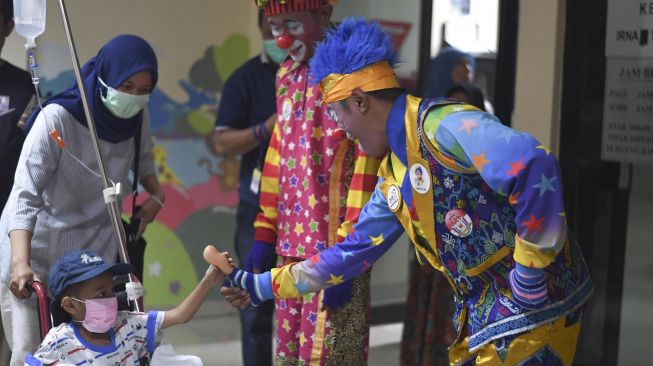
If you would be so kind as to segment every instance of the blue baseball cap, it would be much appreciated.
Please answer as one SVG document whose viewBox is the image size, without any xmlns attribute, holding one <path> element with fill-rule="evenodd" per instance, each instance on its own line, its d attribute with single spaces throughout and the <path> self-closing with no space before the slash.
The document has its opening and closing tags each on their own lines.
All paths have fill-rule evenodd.
<svg viewBox="0 0 653 366">
<path fill-rule="evenodd" d="M 61 300 L 60 298 L 67 287 L 93 278 L 108 271 L 115 276 L 127 274 L 133 272 L 133 268 L 130 264 L 124 263 L 108 263 L 101 256 L 89 251 L 74 251 L 66 254 L 59 259 L 50 270 L 48 285 L 51 293 L 56 302 Z"/>
<path fill-rule="evenodd" d="M 100 256 L 90 251 L 74 251 L 66 254 L 59 259 L 50 270 L 48 285 L 50 292 L 54 299 L 50 304 L 50 310 L 53 320 L 53 326 L 57 326 L 61 323 L 71 321 L 70 315 L 61 307 L 61 302 L 65 289 L 74 284 L 80 283 L 98 276 L 108 271 L 115 276 L 127 274 L 133 272 L 133 268 L 130 264 L 124 263 L 108 263 Z"/>
</svg>

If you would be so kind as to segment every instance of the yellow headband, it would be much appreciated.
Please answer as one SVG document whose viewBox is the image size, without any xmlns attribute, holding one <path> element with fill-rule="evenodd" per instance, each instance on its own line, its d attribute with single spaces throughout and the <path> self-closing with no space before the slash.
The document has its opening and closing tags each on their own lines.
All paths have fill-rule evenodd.
<svg viewBox="0 0 653 366">
<path fill-rule="evenodd" d="M 338 74 L 334 73 L 329 75 L 322 80 L 319 85 L 322 93 L 323 102 L 326 104 L 346 99 L 351 96 L 354 89 L 360 89 L 366 92 L 399 87 L 394 71 L 387 61 L 383 61 L 368 66 L 350 74 Z"/>
</svg>

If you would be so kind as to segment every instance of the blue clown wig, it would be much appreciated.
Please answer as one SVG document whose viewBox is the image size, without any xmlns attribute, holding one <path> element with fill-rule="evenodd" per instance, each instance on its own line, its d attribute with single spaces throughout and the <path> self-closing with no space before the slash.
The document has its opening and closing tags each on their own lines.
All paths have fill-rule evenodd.
<svg viewBox="0 0 653 366">
<path fill-rule="evenodd" d="M 310 62 L 310 70 L 312 77 L 312 81 L 315 85 L 332 73 L 343 74 L 349 74 L 362 69 L 367 66 L 386 60 L 392 68 L 399 63 L 399 53 L 394 47 L 389 37 L 382 29 L 377 21 L 367 21 L 361 17 L 347 18 L 336 28 L 328 31 L 325 39 L 317 45 L 314 55 Z"/>
</svg>

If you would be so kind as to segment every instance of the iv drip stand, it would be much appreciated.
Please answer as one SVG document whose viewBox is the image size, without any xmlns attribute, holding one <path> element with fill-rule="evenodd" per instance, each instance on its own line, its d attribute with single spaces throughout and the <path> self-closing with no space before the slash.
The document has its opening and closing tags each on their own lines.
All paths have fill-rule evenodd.
<svg viewBox="0 0 653 366">
<path fill-rule="evenodd" d="M 115 188 L 115 186 L 110 186 L 99 148 L 97 132 L 93 118 L 88 105 L 87 96 L 80 70 L 79 62 L 70 27 L 64 0 L 59 0 L 59 3 L 64 27 L 71 56 L 75 75 L 80 92 L 84 111 L 91 137 L 92 142 L 104 188 L 103 193 Z M 117 194 L 114 190 L 112 199 L 105 200 L 115 234 L 117 239 L 117 243 L 121 260 L 125 263 L 130 263 L 126 248 L 126 235 L 120 217 L 120 210 L 116 198 Z M 134 309 L 139 312 L 142 311 L 137 301 L 133 301 Z M 130 273 L 129 278 L 130 282 L 134 282 L 134 277 Z"/>
</svg>

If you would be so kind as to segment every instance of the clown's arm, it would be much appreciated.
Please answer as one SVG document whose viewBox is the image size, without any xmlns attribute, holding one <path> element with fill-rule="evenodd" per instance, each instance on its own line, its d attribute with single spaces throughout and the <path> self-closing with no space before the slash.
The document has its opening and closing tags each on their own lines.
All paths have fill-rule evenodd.
<svg viewBox="0 0 653 366">
<path fill-rule="evenodd" d="M 501 124 L 499 120 L 487 113 L 466 111 L 452 114 L 443 119 L 435 130 L 434 144 L 436 148 L 455 161 L 459 167 L 475 170 L 492 190 L 506 197 L 515 212 L 516 233 L 514 258 L 516 262 L 516 268 L 511 274 L 510 280 L 515 299 L 524 306 L 530 308 L 542 307 L 547 301 L 545 272 L 542 270 L 551 263 L 562 248 L 566 238 L 566 224 L 558 163 L 551 151 L 528 134 L 515 131 Z"/>
<path fill-rule="evenodd" d="M 378 187 L 361 212 L 358 223 L 354 226 L 353 231 L 343 241 L 324 251 L 304 261 L 290 264 L 261 274 L 254 274 L 239 269 L 234 271 L 230 276 L 233 285 L 247 290 L 254 304 L 276 297 L 285 298 L 295 298 L 307 293 L 315 292 L 328 287 L 333 286 L 355 277 L 366 270 L 386 252 L 396 241 L 403 231 L 401 225 L 393 214 L 388 208 L 386 200 Z"/>
</svg>

